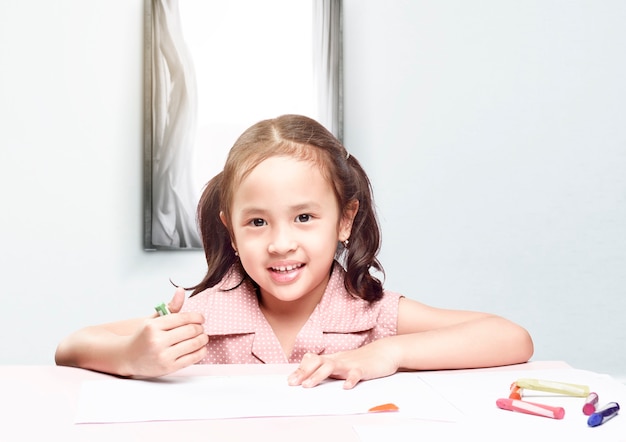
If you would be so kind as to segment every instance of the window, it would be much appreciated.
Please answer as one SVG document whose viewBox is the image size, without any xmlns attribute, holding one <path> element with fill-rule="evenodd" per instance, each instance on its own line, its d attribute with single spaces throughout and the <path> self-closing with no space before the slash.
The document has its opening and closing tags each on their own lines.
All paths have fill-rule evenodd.
<svg viewBox="0 0 626 442">
<path fill-rule="evenodd" d="M 228 152 L 235 140 L 245 129 L 258 121 L 287 113 L 299 113 L 317 119 L 339 136 L 340 59 L 339 0 L 294 1 L 290 0 L 230 0 L 226 2 L 199 0 L 146 0 L 146 68 L 145 213 L 144 247 L 151 250 L 160 249 L 201 248 L 195 217 L 197 201 L 205 183 L 221 170 Z"/>
</svg>

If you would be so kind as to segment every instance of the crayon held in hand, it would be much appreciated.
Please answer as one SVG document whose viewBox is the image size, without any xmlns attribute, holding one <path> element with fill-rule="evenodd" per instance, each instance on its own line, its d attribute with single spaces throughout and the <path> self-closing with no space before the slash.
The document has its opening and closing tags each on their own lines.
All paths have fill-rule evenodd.
<svg viewBox="0 0 626 442">
<path fill-rule="evenodd" d="M 155 309 L 159 315 L 160 316 L 162 316 L 170 314 L 170 312 L 166 304 L 164 303 L 162 303 L 156 306 L 155 305 Z"/>
</svg>

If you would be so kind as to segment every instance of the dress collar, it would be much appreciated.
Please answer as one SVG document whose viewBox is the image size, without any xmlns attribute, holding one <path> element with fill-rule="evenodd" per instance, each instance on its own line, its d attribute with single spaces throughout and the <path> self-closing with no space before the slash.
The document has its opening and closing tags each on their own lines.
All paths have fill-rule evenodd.
<svg viewBox="0 0 626 442">
<path fill-rule="evenodd" d="M 345 271 L 339 263 L 335 262 L 324 295 L 296 337 L 293 350 L 290 359 L 285 358 L 278 340 L 258 305 L 257 291 L 250 280 L 243 275 L 239 269 L 233 268 L 223 280 L 209 301 L 205 327 L 206 333 L 210 335 L 233 335 L 254 334 L 251 351 L 260 360 L 266 363 L 281 363 L 298 362 L 306 352 L 322 353 L 325 349 L 324 342 L 324 333 L 356 333 L 371 329 L 376 326 L 378 313 L 368 302 L 352 295 L 345 289 L 344 282 Z M 277 355 L 283 356 L 282 360 L 277 360 Z M 233 304 L 239 308 L 233 309 Z"/>
</svg>

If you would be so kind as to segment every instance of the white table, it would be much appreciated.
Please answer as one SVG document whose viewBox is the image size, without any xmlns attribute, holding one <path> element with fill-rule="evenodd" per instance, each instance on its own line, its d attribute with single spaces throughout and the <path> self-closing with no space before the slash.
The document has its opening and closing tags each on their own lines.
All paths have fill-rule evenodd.
<svg viewBox="0 0 626 442">
<path fill-rule="evenodd" d="M 109 375 L 80 369 L 52 366 L 0 366 L 0 441 L 39 440 L 86 441 L 191 441 L 195 440 L 210 441 L 249 441 L 253 440 L 330 442 L 335 441 L 360 441 L 355 428 L 371 425 L 392 427 L 401 423 L 397 418 L 380 414 L 370 415 L 276 418 L 261 418 L 98 424 L 74 424 L 81 383 L 87 380 L 110 379 Z M 170 376 L 193 376 L 238 374 L 289 374 L 296 366 L 284 365 L 197 365 L 182 370 Z M 432 374 L 447 376 L 466 374 L 502 373 L 508 371 L 558 369 L 570 369 L 565 362 L 530 362 L 530 363 L 497 368 L 438 372 Z M 622 422 L 617 422 L 614 429 L 625 428 L 626 416 L 617 416 Z M 532 424 L 546 418 L 533 417 L 519 421 Z M 419 431 L 419 421 L 412 420 L 409 424 Z M 626 430 L 621 438 L 612 439 L 626 441 Z M 433 429 L 431 421 L 423 427 Z M 506 433 L 514 433 L 515 429 L 507 429 Z M 602 433 L 587 433 L 597 437 Z M 430 372 L 415 373 L 428 376 Z M 434 440 L 420 438 L 416 436 L 415 440 Z M 501 411 L 502 416 L 511 412 Z M 589 430 L 581 426 L 581 431 Z"/>
</svg>

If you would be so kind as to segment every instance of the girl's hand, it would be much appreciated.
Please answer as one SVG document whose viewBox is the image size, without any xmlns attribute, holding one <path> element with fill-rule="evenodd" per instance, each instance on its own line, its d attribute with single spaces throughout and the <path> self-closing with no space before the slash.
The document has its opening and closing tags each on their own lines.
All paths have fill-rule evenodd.
<svg viewBox="0 0 626 442">
<path fill-rule="evenodd" d="M 343 389 L 351 389 L 360 381 L 388 376 L 395 373 L 399 367 L 394 356 L 391 340 L 382 339 L 371 343 L 357 349 L 328 355 L 319 355 L 312 353 L 305 354 L 299 366 L 288 378 L 289 385 L 300 385 L 306 388 L 313 387 L 319 384 L 327 378 L 345 379 Z"/>
<path fill-rule="evenodd" d="M 171 301 L 168 304 L 168 308 L 171 313 L 178 313 L 181 309 L 184 303 L 185 299 L 185 291 L 182 287 L 177 287 Z"/>
<path fill-rule="evenodd" d="M 201 314 L 193 312 L 177 313 L 181 310 L 185 297 L 184 289 L 178 288 L 168 306 L 172 314 L 163 316 L 156 314 L 149 318 L 145 319 L 133 333 L 127 337 L 126 354 L 124 358 L 128 363 L 127 371 L 131 376 L 146 377 L 158 377 L 197 363 L 206 355 L 206 345 L 209 337 L 204 333 L 203 325 L 204 319 Z"/>
</svg>

